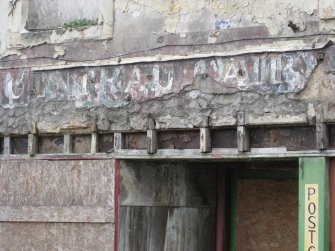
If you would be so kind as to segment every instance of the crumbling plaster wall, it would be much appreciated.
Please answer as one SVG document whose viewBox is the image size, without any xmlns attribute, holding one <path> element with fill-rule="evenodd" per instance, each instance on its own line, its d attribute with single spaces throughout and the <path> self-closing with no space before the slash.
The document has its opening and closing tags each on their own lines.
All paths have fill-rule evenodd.
<svg viewBox="0 0 335 251">
<path fill-rule="evenodd" d="M 24 134 L 29 132 L 31 123 L 36 121 L 39 132 L 57 133 L 76 128 L 89 132 L 91 121 L 96 118 L 98 130 L 145 130 L 149 115 L 155 119 L 157 128 L 189 128 L 206 126 L 209 119 L 209 126 L 235 125 L 237 112 L 243 110 L 247 112 L 251 123 L 312 123 L 315 118 L 314 108 L 322 104 L 328 121 L 334 120 L 334 47 L 326 48 L 333 39 L 333 19 L 320 19 L 317 1 L 302 2 L 276 1 L 247 1 L 243 2 L 221 1 L 115 1 L 114 39 L 86 41 L 83 36 L 75 37 L 76 32 L 84 35 L 85 31 L 66 31 L 56 36 L 69 39 L 67 43 L 51 43 L 59 40 L 51 35 L 46 41 L 43 33 L 33 33 L 27 44 L 13 54 L 0 60 L 3 92 L 0 127 L 2 133 Z M 200 76 L 205 70 L 193 71 L 197 73 L 188 77 L 189 84 L 185 84 L 178 74 L 174 76 L 175 85 L 173 90 L 167 88 L 171 79 L 168 66 L 182 62 L 187 59 L 202 57 L 219 56 L 225 60 L 225 56 L 232 62 L 241 60 L 233 57 L 240 54 L 240 58 L 257 57 L 258 53 L 278 52 L 321 49 L 326 52 L 324 60 L 319 60 L 315 66 L 316 59 L 309 71 L 301 71 L 299 74 L 305 77 L 297 82 L 301 87 L 292 91 L 280 92 L 265 92 L 248 89 L 230 89 L 216 78 Z M 129 91 L 134 85 L 133 78 L 146 78 L 154 75 L 155 66 L 145 66 L 154 62 L 165 79 L 158 79 L 158 84 L 150 81 Z M 99 68 L 110 64 L 116 65 L 111 71 L 106 86 L 102 85 L 103 72 L 99 73 Z M 95 98 L 96 93 L 111 90 L 114 96 L 105 98 L 106 103 Z M 144 99 L 137 99 L 148 85 L 156 93 Z M 142 66 L 147 69 L 142 75 L 138 75 L 136 66 Z M 8 70 L 17 67 L 27 67 L 22 73 Z M 289 19 L 299 28 L 295 32 L 288 25 Z M 130 63 L 136 64 L 131 72 L 126 69 Z M 19 98 L 7 98 L 12 91 L 13 96 L 21 94 Z M 331 5 L 330 1 L 323 1 L 323 6 Z M 64 68 L 77 67 L 71 72 Z M 47 89 L 47 96 L 43 97 L 45 91 L 40 85 Z M 162 67 L 160 61 L 164 61 L 167 67 Z M 41 40 L 49 42 L 37 45 Z M 3 38 L 2 45 L 7 41 Z M 108 12 L 108 6 L 103 10 Z"/>
</svg>

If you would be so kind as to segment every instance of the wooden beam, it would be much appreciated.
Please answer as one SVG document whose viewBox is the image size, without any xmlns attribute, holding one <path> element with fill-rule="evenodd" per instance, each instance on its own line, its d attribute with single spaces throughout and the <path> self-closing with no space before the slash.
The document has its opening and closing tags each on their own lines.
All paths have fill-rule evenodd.
<svg viewBox="0 0 335 251">
<path fill-rule="evenodd" d="M 237 126 L 237 139 L 238 151 L 241 152 L 246 152 L 250 151 L 250 140 L 249 131 L 247 127 L 245 126 Z"/>
<path fill-rule="evenodd" d="M 246 152 L 250 151 L 250 140 L 249 131 L 247 127 L 246 128 L 245 114 L 243 111 L 242 112 L 238 112 L 237 117 L 237 124 L 238 122 L 237 131 L 237 139 L 238 151 L 241 152 Z"/>
<path fill-rule="evenodd" d="M 73 148 L 72 135 L 66 134 L 64 136 L 64 153 L 71 153 L 73 152 Z"/>
<path fill-rule="evenodd" d="M 9 136 L 5 136 L 4 139 L 3 154 L 7 156 L 11 155 L 12 153 L 11 141 L 11 137 Z"/>
<path fill-rule="evenodd" d="M 114 133 L 114 150 L 117 151 L 122 149 L 123 147 L 123 137 L 122 133 Z"/>
<path fill-rule="evenodd" d="M 28 135 L 28 153 L 31 157 L 32 156 L 38 153 L 38 135 L 34 133 L 32 133 Z"/>
<path fill-rule="evenodd" d="M 300 158 L 299 161 L 299 234 L 298 251 L 319 250 L 329 250 L 329 169 L 327 159 L 323 157 L 319 157 L 317 158 Z"/>
<path fill-rule="evenodd" d="M 148 130 L 147 133 L 148 144 L 147 153 L 149 154 L 153 154 L 157 152 L 158 146 L 158 136 L 156 131 L 154 130 Z"/>
<path fill-rule="evenodd" d="M 97 132 L 92 132 L 91 137 L 91 153 L 94 154 L 98 152 L 99 152 L 99 136 Z"/>
<path fill-rule="evenodd" d="M 211 133 L 209 128 L 200 128 L 200 149 L 201 153 L 206 153 L 211 152 L 212 149 L 211 144 Z"/>
</svg>

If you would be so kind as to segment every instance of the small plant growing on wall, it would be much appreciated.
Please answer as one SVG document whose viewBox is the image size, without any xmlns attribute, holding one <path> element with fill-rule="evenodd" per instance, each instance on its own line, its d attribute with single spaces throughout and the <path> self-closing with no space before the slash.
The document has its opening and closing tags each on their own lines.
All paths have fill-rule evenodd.
<svg viewBox="0 0 335 251">
<path fill-rule="evenodd" d="M 63 24 L 63 28 L 65 29 L 69 29 L 69 30 L 73 29 L 77 29 L 84 28 L 88 26 L 93 26 L 98 24 L 98 20 L 79 19 L 80 20 L 76 20 L 66 23 Z"/>
</svg>

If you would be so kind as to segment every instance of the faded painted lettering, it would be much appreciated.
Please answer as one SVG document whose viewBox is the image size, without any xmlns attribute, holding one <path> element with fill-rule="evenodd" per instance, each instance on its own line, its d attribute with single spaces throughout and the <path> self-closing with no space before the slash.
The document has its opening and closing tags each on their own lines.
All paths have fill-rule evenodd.
<svg viewBox="0 0 335 251">
<path fill-rule="evenodd" d="M 307 251 L 317 251 L 319 250 L 318 239 L 319 232 L 318 215 L 319 215 L 318 208 L 319 205 L 318 200 L 318 184 L 306 184 L 305 187 L 305 245 L 304 250 Z"/>
<path fill-rule="evenodd" d="M 20 105 L 26 105 L 29 99 L 33 102 L 66 101 L 74 101 L 77 107 L 88 107 L 102 105 L 116 107 L 127 104 L 131 101 L 143 101 L 168 94 L 180 92 L 185 87 L 191 85 L 199 75 L 206 74 L 222 86 L 222 93 L 228 88 L 232 91 L 251 91 L 261 93 L 292 93 L 300 91 L 305 87 L 308 78 L 317 64 L 315 52 L 299 52 L 297 53 L 250 55 L 231 58 L 218 57 L 198 60 L 187 60 L 171 62 L 137 64 L 117 66 L 69 69 L 31 73 L 33 77 L 28 78 L 27 70 L 7 71 L 0 72 L 0 81 L 3 91 L 1 103 L 3 107 L 10 108 Z"/>
</svg>

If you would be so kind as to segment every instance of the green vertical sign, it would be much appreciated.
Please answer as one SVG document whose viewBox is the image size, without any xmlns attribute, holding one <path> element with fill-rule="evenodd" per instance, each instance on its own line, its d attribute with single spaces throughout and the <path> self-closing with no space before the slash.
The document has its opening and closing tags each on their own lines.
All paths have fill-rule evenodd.
<svg viewBox="0 0 335 251">
<path fill-rule="evenodd" d="M 329 250 L 329 172 L 327 159 L 323 157 L 312 157 L 310 158 L 300 158 L 299 163 L 299 251 L 325 251 Z"/>
</svg>

